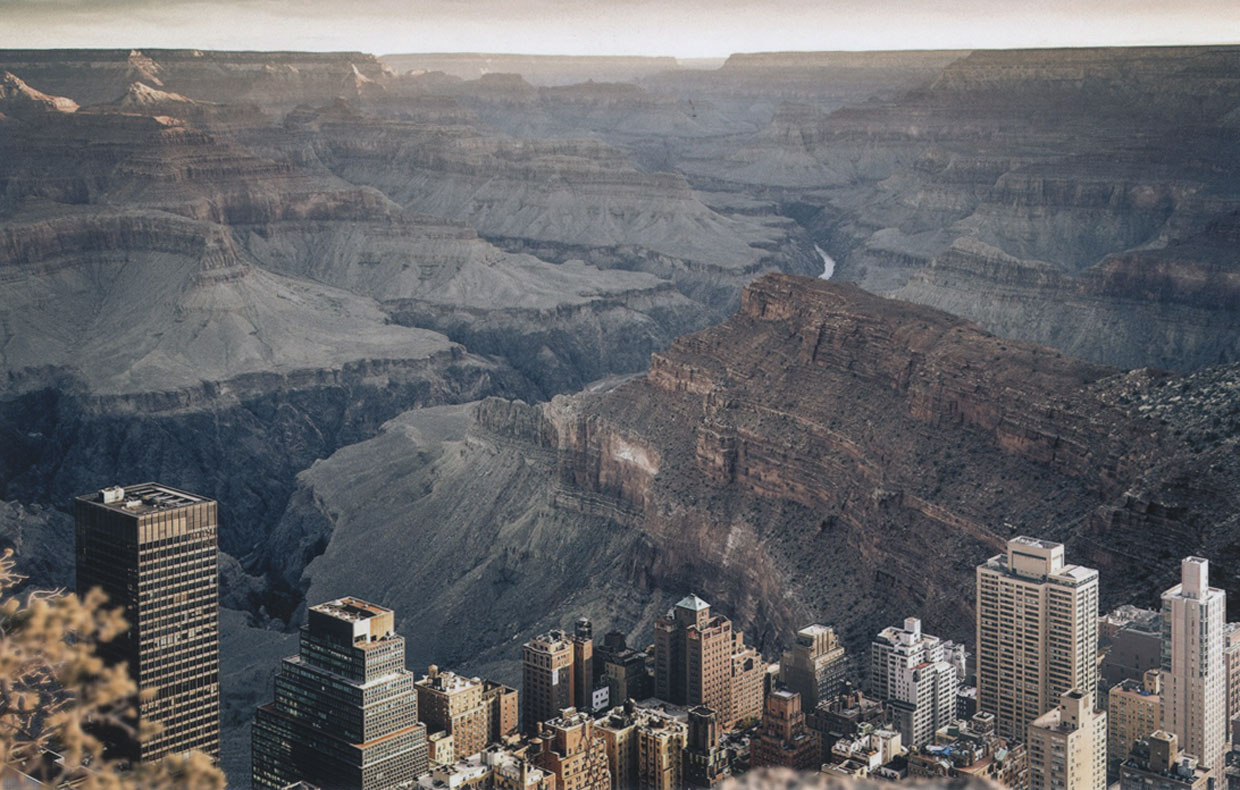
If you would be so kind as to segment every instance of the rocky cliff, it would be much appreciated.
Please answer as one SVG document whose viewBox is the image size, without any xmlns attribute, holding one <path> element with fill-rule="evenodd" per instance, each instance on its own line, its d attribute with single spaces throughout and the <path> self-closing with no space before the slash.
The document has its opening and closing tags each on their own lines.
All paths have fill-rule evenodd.
<svg viewBox="0 0 1240 790">
<path fill-rule="evenodd" d="M 756 643 L 772 653 L 799 626 L 814 619 L 835 623 L 857 649 L 882 625 L 916 612 L 937 632 L 968 640 L 972 570 L 1013 534 L 1028 533 L 1066 541 L 1073 557 L 1105 568 L 1104 604 L 1147 600 L 1175 576 L 1175 557 L 1196 550 L 1222 561 L 1237 550 L 1235 489 L 1239 374 L 1233 365 L 1182 378 L 1143 370 L 1127 374 L 1065 356 L 1054 349 L 1000 339 L 963 320 L 929 308 L 873 296 L 853 287 L 772 274 L 747 288 L 740 312 L 719 326 L 685 337 L 654 357 L 648 376 L 605 391 L 558 398 L 541 406 L 491 399 L 476 406 L 407 413 L 371 441 L 341 451 L 305 472 L 277 537 L 292 555 L 302 546 L 328 543 L 298 582 L 314 600 L 350 591 L 393 605 L 414 642 L 412 661 L 447 660 L 501 673 L 514 671 L 516 643 L 534 630 L 585 613 L 602 626 L 642 635 L 660 604 L 693 589 L 734 617 Z M 1159 536 L 1151 551 L 1127 551 L 1147 534 Z M 1219 583 L 1232 590 L 1240 581 L 1223 569 Z"/>
<path fill-rule="evenodd" d="M 781 197 L 786 210 L 803 221 L 837 264 L 836 275 L 874 290 L 945 307 L 1000 333 L 1044 342 L 1096 361 L 1122 366 L 1154 364 L 1185 370 L 1233 357 L 1237 327 L 1196 285 L 1203 271 L 1226 272 L 1235 268 L 1236 257 L 1210 239 L 1240 205 L 1235 187 L 1240 142 L 1233 119 L 1240 101 L 1240 47 L 979 51 L 954 60 L 924 84 L 883 100 L 852 104 L 827 113 L 810 102 L 781 105 L 765 127 L 751 134 L 682 144 L 676 165 L 697 185 Z M 1019 282 L 1001 279 L 1015 269 L 981 263 L 967 276 L 957 242 L 980 243 L 1020 260 L 1041 262 L 1065 277 L 1044 279 L 1036 295 Z M 1173 293 L 1136 286 L 1156 279 Z M 1084 327 L 1101 328 L 1093 341 Z M 1149 279 L 1135 271 L 1149 265 Z"/>
</svg>

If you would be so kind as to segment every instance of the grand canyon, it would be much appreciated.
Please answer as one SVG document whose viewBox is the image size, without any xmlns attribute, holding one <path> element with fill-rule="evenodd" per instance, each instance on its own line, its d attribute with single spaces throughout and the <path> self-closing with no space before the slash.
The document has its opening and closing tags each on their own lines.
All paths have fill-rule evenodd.
<svg viewBox="0 0 1240 790">
<path fill-rule="evenodd" d="M 1104 575 L 1103 606 L 1152 605 L 1186 553 L 1212 557 L 1215 585 L 1240 595 L 1240 73 L 1240 46 L 736 54 L 716 64 L 654 58 L 144 50 L 0 50 L 0 532 L 34 585 L 73 586 L 71 498 L 111 483 L 156 480 L 219 500 L 224 767 L 238 787 L 249 774 L 249 724 L 282 655 L 293 653 L 307 604 L 353 594 L 395 609 L 413 667 L 438 662 L 515 684 L 521 640 L 581 616 L 646 645 L 653 619 L 690 591 L 718 601 L 759 650 L 776 656 L 802 624 L 827 621 L 859 652 L 878 629 L 917 611 L 935 634 L 971 640 L 973 568 L 1021 533 L 1054 539 Z"/>
</svg>

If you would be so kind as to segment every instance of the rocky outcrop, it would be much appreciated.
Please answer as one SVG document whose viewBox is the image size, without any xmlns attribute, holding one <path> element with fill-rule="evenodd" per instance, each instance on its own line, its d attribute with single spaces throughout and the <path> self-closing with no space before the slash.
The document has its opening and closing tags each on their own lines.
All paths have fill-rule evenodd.
<svg viewBox="0 0 1240 790">
<path fill-rule="evenodd" d="M 135 80 L 157 89 L 206 101 L 235 104 L 258 103 L 271 110 L 284 111 L 304 102 L 327 102 L 338 96 L 357 98 L 381 91 L 386 74 L 383 66 L 371 55 L 358 52 L 319 53 L 307 52 L 241 52 L 155 49 L 147 50 L 9 50 L 0 50 L 0 69 L 7 69 L 44 90 L 71 98 L 82 105 L 112 102 L 121 98 Z"/>
<path fill-rule="evenodd" d="M 514 644 L 535 629 L 585 612 L 601 626 L 643 635 L 658 604 L 691 589 L 720 604 L 767 651 L 783 645 L 797 626 L 817 618 L 838 624 L 850 644 L 862 645 L 883 623 L 915 611 L 941 632 L 966 639 L 973 569 L 1013 534 L 1030 533 L 1068 542 L 1072 555 L 1106 568 L 1105 604 L 1144 599 L 1175 575 L 1174 557 L 1125 550 L 1145 531 L 1169 536 L 1167 550 L 1230 557 L 1240 543 L 1234 530 L 1214 528 L 1240 518 L 1231 459 L 1240 436 L 1232 393 L 1240 380 L 1234 365 L 1183 378 L 1145 371 L 1123 374 L 1038 346 L 1000 339 L 965 321 L 933 309 L 873 296 L 853 287 L 772 274 L 747 288 L 740 313 L 655 355 L 648 376 L 606 391 L 559 398 L 540 406 L 490 399 L 474 407 L 406 413 L 370 442 L 340 451 L 304 474 L 280 533 L 290 546 L 327 542 L 299 582 L 315 600 L 350 590 L 395 606 L 426 657 L 446 655 L 489 672 L 515 672 Z M 1239 581 L 1224 571 L 1221 583 L 1232 589 Z"/>
<path fill-rule="evenodd" d="M 75 112 L 79 105 L 71 99 L 59 96 L 51 96 L 31 87 L 11 72 L 5 71 L 0 76 L 0 110 L 6 117 L 19 118 L 47 113 L 66 113 Z"/>
<path fill-rule="evenodd" d="M 837 265 L 835 275 L 880 293 L 892 293 L 956 311 L 1006 335 L 1046 342 L 1073 354 L 1119 366 L 1157 365 L 1183 369 L 1233 358 L 1229 349 L 1235 328 L 1197 284 L 1205 272 L 1229 272 L 1235 258 L 1220 245 L 1200 241 L 1236 210 L 1235 167 L 1240 140 L 1229 120 L 1240 105 L 1240 47 L 1199 47 L 978 51 L 944 65 L 933 79 L 898 96 L 823 113 L 813 106 L 781 108 L 766 127 L 752 134 L 685 146 L 677 165 L 695 181 L 719 189 L 766 192 L 775 187 Z M 964 277 L 960 245 L 976 242 L 1023 261 L 1040 261 L 1065 277 L 1047 277 L 1034 291 L 994 278 L 1012 267 L 978 261 Z M 1164 288 L 1136 286 L 1140 266 Z"/>
</svg>

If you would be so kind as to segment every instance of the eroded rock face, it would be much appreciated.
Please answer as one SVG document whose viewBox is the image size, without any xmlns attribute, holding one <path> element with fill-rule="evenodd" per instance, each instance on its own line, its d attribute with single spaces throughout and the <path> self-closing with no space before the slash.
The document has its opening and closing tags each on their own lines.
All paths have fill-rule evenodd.
<svg viewBox="0 0 1240 790">
<path fill-rule="evenodd" d="M 498 673 L 515 672 L 516 643 L 535 629 L 582 613 L 636 635 L 649 628 L 650 607 L 693 589 L 737 618 L 751 639 L 771 652 L 807 621 L 837 623 L 849 644 L 860 648 L 883 623 L 914 611 L 951 637 L 968 640 L 973 569 L 1013 534 L 1029 533 L 1067 542 L 1074 558 L 1106 569 L 1106 604 L 1146 600 L 1175 576 L 1175 556 L 1199 549 L 1211 557 L 1228 558 L 1240 545 L 1230 525 L 1237 517 L 1234 486 L 1239 374 L 1233 365 L 1183 378 L 1141 370 L 1127 374 L 1065 356 L 1054 349 L 996 338 L 969 322 L 926 307 L 875 297 L 853 287 L 772 274 L 747 288 L 740 312 L 719 326 L 685 337 L 653 358 L 649 375 L 606 391 L 558 398 L 540 406 L 489 398 L 473 408 L 407 413 L 369 442 L 342 450 L 305 473 L 279 534 L 289 547 L 328 542 L 299 582 L 315 600 L 351 590 L 394 606 L 425 657 L 446 655 Z M 1166 537 L 1151 554 L 1124 551 L 1146 529 Z M 1223 570 L 1220 584 L 1236 588 L 1237 579 Z"/>
<path fill-rule="evenodd" d="M 822 103 L 801 97 L 776 109 L 768 125 L 750 134 L 681 145 L 676 165 L 696 183 L 754 193 L 775 187 L 838 264 L 835 277 L 858 282 L 868 289 L 945 307 L 1002 334 L 1045 342 L 1088 359 L 1120 366 L 1163 364 L 1182 371 L 1234 357 L 1236 327 L 1196 285 L 1204 272 L 1234 271 L 1237 257 L 1205 239 L 1236 210 L 1240 143 L 1234 119 L 1240 100 L 1240 49 L 1232 47 L 977 51 L 945 64 L 922 85 L 824 112 Z M 1031 291 L 996 277 L 1013 269 L 980 264 L 965 278 L 960 242 L 979 242 L 1020 260 L 1042 262 L 1061 274 Z M 1133 286 L 1148 265 L 1150 277 L 1173 291 Z"/>
</svg>

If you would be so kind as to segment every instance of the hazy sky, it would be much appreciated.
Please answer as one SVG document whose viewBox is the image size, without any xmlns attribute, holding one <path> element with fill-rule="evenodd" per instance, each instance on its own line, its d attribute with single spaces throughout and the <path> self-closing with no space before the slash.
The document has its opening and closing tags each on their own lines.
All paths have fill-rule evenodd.
<svg viewBox="0 0 1240 790">
<path fill-rule="evenodd" d="M 712 57 L 740 51 L 854 49 L 959 48 L 1240 42 L 1240 0 L 818 0 L 394 0 L 0 0 L 0 47 L 187 47 L 229 49 L 361 50 L 375 53 L 473 51 L 580 54 L 631 54 Z"/>
</svg>

